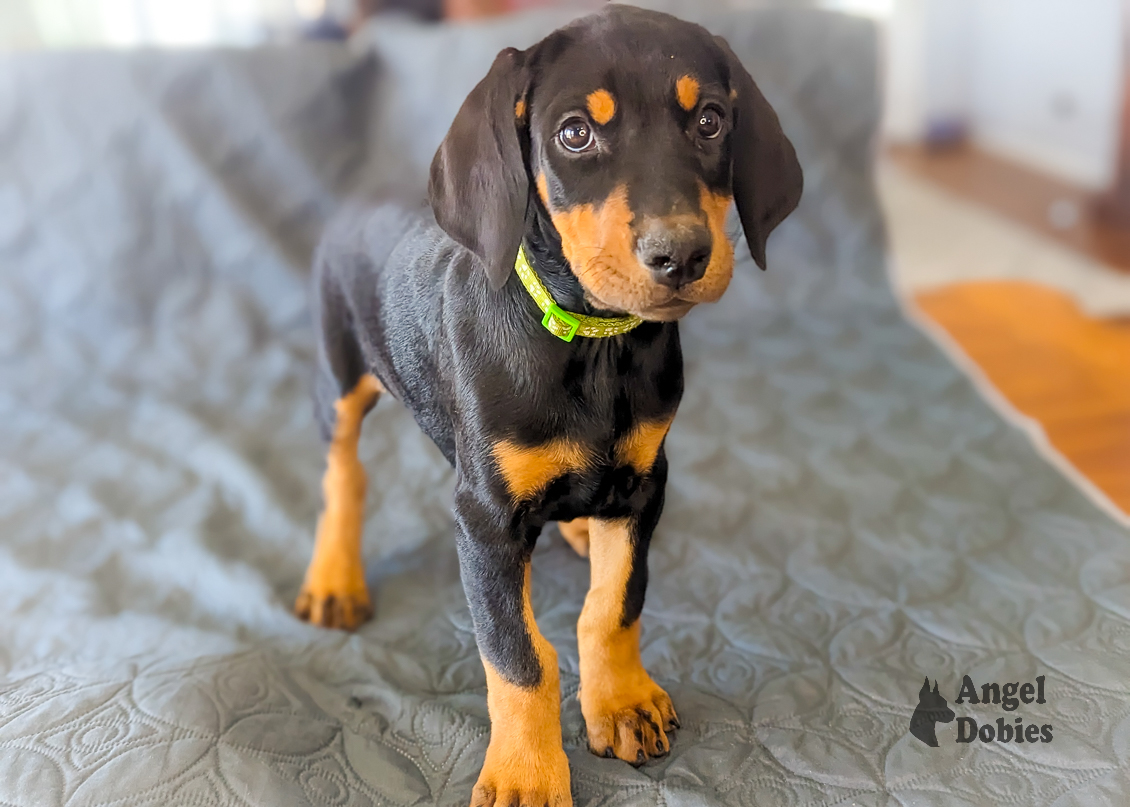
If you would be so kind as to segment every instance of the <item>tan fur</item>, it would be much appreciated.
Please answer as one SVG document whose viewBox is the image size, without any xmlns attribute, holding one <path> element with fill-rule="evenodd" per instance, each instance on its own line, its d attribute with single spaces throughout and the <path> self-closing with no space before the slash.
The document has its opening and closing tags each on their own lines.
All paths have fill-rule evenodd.
<svg viewBox="0 0 1130 807">
<path fill-rule="evenodd" d="M 483 766 L 472 794 L 471 807 L 526 805 L 568 807 L 572 804 L 568 761 L 563 750 L 560 717 L 560 689 L 557 655 L 553 647 L 540 633 L 535 622 L 530 594 L 530 567 L 527 561 L 523 591 L 523 616 L 527 631 L 532 640 L 542 673 L 539 685 L 531 690 L 507 682 L 484 658 L 487 683 L 487 701 L 491 724 L 491 735 Z"/>
<path fill-rule="evenodd" d="M 685 313 L 693 304 L 717 301 L 731 280 L 734 252 L 725 230 L 726 214 L 732 201 L 731 197 L 713 193 L 700 183 L 700 214 L 688 216 L 694 223 L 705 223 L 711 231 L 713 242 L 711 258 L 703 278 L 682 288 L 676 292 L 656 282 L 652 275 L 638 260 L 634 251 L 632 224 L 635 217 L 629 207 L 627 186 L 619 185 L 600 205 L 586 204 L 563 210 L 555 210 L 550 203 L 545 175 L 540 173 L 537 180 L 538 191 L 562 239 L 563 253 L 592 303 L 601 308 L 632 313 L 645 319 L 672 320 Z M 688 214 L 679 214 L 671 220 L 687 218 Z"/>
<path fill-rule="evenodd" d="M 654 282 L 650 274 L 639 262 L 634 253 L 631 227 L 633 216 L 628 204 L 627 188 L 621 184 L 601 205 L 584 204 L 565 211 L 551 211 L 551 218 L 562 239 L 562 250 L 574 273 L 596 305 L 611 309 L 639 313 L 667 302 L 672 296 L 670 290 Z"/>
<path fill-rule="evenodd" d="M 587 108 L 592 119 L 599 125 L 605 125 L 614 117 L 616 109 L 616 103 L 611 93 L 603 89 L 599 89 L 587 95 Z"/>
<path fill-rule="evenodd" d="M 680 298 L 695 303 L 707 303 L 717 301 L 726 290 L 732 277 L 734 257 L 733 246 L 726 234 L 725 225 L 729 208 L 732 202 L 732 196 L 713 193 L 700 182 L 700 207 L 704 215 L 712 237 L 712 251 L 710 261 L 701 279 L 683 288 L 680 292 Z"/>
<path fill-rule="evenodd" d="M 541 199 L 547 210 L 550 209 L 550 204 L 547 180 L 545 173 L 539 173 L 539 174 L 536 180 L 536 185 L 539 196 Z"/>
<path fill-rule="evenodd" d="M 568 472 L 584 470 L 590 464 L 592 457 L 591 449 L 562 437 L 534 447 L 521 446 L 510 441 L 502 441 L 494 445 L 493 453 L 501 473 L 513 498 L 519 501 L 527 499 L 544 489 L 552 480 Z"/>
<path fill-rule="evenodd" d="M 520 121 L 524 119 L 526 114 L 526 102 L 524 98 L 517 100 L 515 107 L 515 117 Z"/>
<path fill-rule="evenodd" d="M 589 557 L 589 520 L 586 516 L 566 522 L 558 522 L 559 531 L 566 542 L 582 557 Z"/>
<path fill-rule="evenodd" d="M 335 403 L 336 419 L 323 480 L 324 510 L 319 521 L 314 550 L 294 611 L 301 618 L 321 626 L 354 630 L 371 616 L 372 610 L 364 575 L 361 544 L 367 476 L 356 454 L 362 418 L 376 401 L 383 388 L 373 375 L 364 375 L 352 391 Z"/>
<path fill-rule="evenodd" d="M 670 747 L 666 731 L 677 725 L 677 717 L 669 697 L 651 678 L 643 667 L 639 651 L 640 625 L 638 619 L 626 628 L 621 625 L 625 593 L 631 569 L 632 553 L 629 520 L 606 521 L 590 519 L 590 549 L 591 583 L 577 627 L 581 687 L 579 696 L 591 750 L 601 756 L 610 750 L 619 759 L 638 764 L 649 758 L 666 754 Z"/>
<path fill-rule="evenodd" d="M 672 417 L 663 421 L 645 422 L 638 423 L 617 445 L 616 454 L 618 462 L 632 466 L 637 473 L 643 474 L 650 471 L 655 461 L 662 443 L 671 425 Z"/>
<path fill-rule="evenodd" d="M 676 81 L 676 97 L 680 105 L 684 110 L 689 111 L 695 107 L 698 101 L 700 89 L 699 82 L 691 76 L 687 75 L 683 75 Z"/>
</svg>

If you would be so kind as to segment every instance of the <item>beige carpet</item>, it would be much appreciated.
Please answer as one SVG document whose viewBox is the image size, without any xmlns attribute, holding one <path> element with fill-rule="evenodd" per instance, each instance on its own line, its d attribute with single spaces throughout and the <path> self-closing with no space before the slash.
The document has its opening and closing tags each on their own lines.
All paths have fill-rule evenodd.
<svg viewBox="0 0 1130 807">
<path fill-rule="evenodd" d="M 985 279 L 1025 279 L 1059 289 L 1073 296 L 1084 311 L 1096 317 L 1130 316 L 1130 277 L 1090 259 L 981 206 L 966 201 L 929 182 L 919 178 L 889 162 L 882 162 L 878 173 L 880 191 L 889 226 L 893 256 L 892 269 L 896 286 L 909 295 L 951 283 Z"/>
</svg>

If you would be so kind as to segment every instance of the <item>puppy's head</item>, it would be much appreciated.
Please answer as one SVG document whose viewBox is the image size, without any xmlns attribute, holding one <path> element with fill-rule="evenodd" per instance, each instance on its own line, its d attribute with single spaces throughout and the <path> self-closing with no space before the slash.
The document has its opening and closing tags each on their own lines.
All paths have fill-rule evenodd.
<svg viewBox="0 0 1130 807">
<path fill-rule="evenodd" d="M 733 248 L 723 229 L 730 203 L 735 202 L 753 258 L 764 269 L 767 236 L 798 204 L 802 189 L 802 171 L 771 107 L 723 39 L 672 16 L 613 4 L 556 32 L 526 51 L 505 50 L 465 101 L 431 165 L 430 197 L 439 226 L 481 258 L 493 286 L 501 286 L 512 269 L 530 205 L 540 205 L 553 223 L 566 258 L 593 306 L 661 321 L 678 319 L 696 303 L 718 300 L 732 274 Z"/>
</svg>

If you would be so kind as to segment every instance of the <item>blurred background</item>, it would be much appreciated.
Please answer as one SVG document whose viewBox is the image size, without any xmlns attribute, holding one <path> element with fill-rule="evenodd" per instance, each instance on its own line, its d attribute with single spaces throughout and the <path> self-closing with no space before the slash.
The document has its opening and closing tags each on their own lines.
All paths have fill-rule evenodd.
<svg viewBox="0 0 1130 807">
<path fill-rule="evenodd" d="M 1123 508 L 1130 511 L 1130 136 L 1127 70 L 1127 12 L 1121 0 L 717 0 L 719 6 L 809 5 L 869 17 L 883 30 L 886 109 L 877 178 L 888 216 L 894 282 L 922 313 L 951 336 L 1013 404 L 1042 423 L 1053 443 Z M 311 39 L 347 39 L 399 13 L 429 20 L 479 18 L 547 7 L 595 8 L 601 0 L 36 0 L 4 0 L 0 5 L 0 46 L 6 49 L 243 46 Z"/>
</svg>

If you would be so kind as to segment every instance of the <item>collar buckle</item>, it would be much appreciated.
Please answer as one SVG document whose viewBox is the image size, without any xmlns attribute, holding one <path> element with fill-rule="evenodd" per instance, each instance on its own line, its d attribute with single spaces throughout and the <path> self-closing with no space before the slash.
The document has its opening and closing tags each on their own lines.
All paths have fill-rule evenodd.
<svg viewBox="0 0 1130 807">
<path fill-rule="evenodd" d="M 578 318 L 553 303 L 546 310 L 541 323 L 546 330 L 563 341 L 571 343 L 581 324 Z"/>
</svg>

